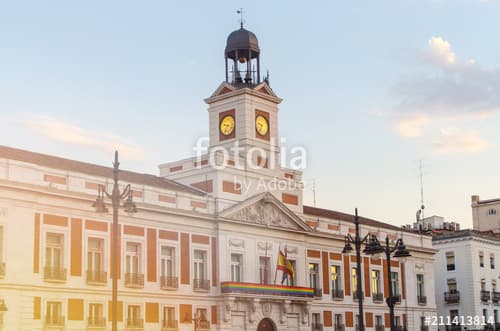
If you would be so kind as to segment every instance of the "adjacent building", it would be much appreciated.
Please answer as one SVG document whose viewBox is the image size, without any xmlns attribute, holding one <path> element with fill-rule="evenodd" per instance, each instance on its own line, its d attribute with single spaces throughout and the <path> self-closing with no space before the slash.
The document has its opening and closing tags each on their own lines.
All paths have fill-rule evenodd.
<svg viewBox="0 0 500 331">
<path fill-rule="evenodd" d="M 359 298 L 364 302 L 364 319 L 367 330 L 381 331 L 389 329 L 389 315 L 386 303 L 389 285 L 399 302 L 394 310 L 398 329 L 427 330 L 424 319 L 436 314 L 433 265 L 435 252 L 430 236 L 403 230 L 388 223 L 361 217 L 361 235 L 374 234 L 381 240 L 402 238 L 413 256 L 402 260 L 393 259 L 391 276 L 383 256 L 362 256 L 362 270 L 357 270 L 355 256 L 342 254 L 345 236 L 354 233 L 354 215 L 303 205 L 301 171 L 283 167 L 279 161 L 282 152 L 278 137 L 280 99 L 270 87 L 268 80 L 260 78 L 260 49 L 255 35 L 242 27 L 229 35 L 225 51 L 226 79 L 206 101 L 208 105 L 210 137 L 206 151 L 193 158 L 160 165 L 160 176 L 123 171 L 119 175 L 121 187 L 130 185 L 138 213 L 119 212 L 118 251 L 112 248 L 111 212 L 97 213 L 92 205 L 101 187 L 112 190 L 112 168 L 0 145 L 0 330 L 109 330 L 111 325 L 111 263 L 115 261 L 119 264 L 118 330 L 154 330 L 159 331 L 192 330 L 355 331 L 358 324 L 357 308 Z M 281 249 L 295 268 L 295 277 L 285 279 L 275 265 Z M 356 292 L 358 271 L 363 275 L 362 293 Z"/>
</svg>

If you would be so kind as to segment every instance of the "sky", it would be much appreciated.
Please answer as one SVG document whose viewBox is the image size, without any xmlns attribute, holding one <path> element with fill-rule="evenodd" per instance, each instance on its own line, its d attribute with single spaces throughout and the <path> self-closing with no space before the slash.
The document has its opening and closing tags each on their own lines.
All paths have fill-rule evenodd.
<svg viewBox="0 0 500 331">
<path fill-rule="evenodd" d="M 314 178 L 316 206 L 352 213 L 357 206 L 361 215 L 398 225 L 412 223 L 420 203 L 419 159 L 422 163 L 425 216 L 440 215 L 467 228 L 472 226 L 470 196 L 477 193 L 483 199 L 500 197 L 500 39 L 500 0 L 270 1 L 92 1 L 21 1 L 0 1 L 0 144 L 103 165 L 111 165 L 114 149 L 120 150 L 121 168 L 158 175 L 158 165 L 191 156 L 196 139 L 209 135 L 207 105 L 203 102 L 224 79 L 224 48 L 228 34 L 239 27 L 238 9 L 243 6 L 245 27 L 258 35 L 262 69 L 269 70 L 271 88 L 284 100 L 280 105 L 279 131 L 289 146 L 302 145 L 307 151 L 307 166 L 304 172 L 304 202 L 311 206 L 314 202 L 312 182 Z"/>
</svg>

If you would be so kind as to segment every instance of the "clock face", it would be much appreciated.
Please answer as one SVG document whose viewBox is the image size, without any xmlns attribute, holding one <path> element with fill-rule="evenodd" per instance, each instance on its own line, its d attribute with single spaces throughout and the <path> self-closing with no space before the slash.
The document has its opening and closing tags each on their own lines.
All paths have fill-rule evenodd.
<svg viewBox="0 0 500 331">
<path fill-rule="evenodd" d="M 229 115 L 227 115 L 221 120 L 220 125 L 220 132 L 225 136 L 226 136 L 230 135 L 233 131 L 235 127 L 235 121 L 233 116 Z"/>
<path fill-rule="evenodd" d="M 258 115 L 256 118 L 256 123 L 255 121 L 257 131 L 261 136 L 265 136 L 267 134 L 269 127 L 267 119 L 263 116 L 262 115 Z"/>
</svg>

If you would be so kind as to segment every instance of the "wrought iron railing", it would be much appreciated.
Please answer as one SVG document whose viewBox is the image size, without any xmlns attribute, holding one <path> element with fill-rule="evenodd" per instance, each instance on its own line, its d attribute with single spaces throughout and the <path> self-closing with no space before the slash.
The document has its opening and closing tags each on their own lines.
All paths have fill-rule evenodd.
<svg viewBox="0 0 500 331">
<path fill-rule="evenodd" d="M 45 324 L 49 326 L 55 326 L 60 327 L 64 326 L 65 322 L 65 318 L 64 316 L 60 316 L 46 315 L 45 318 Z"/>
<path fill-rule="evenodd" d="M 133 287 L 135 288 L 144 286 L 144 274 L 134 273 L 125 273 L 125 286 L 128 287 Z"/>
<path fill-rule="evenodd" d="M 311 331 L 323 331 L 323 324 L 319 323 L 312 323 L 311 326 Z"/>
<path fill-rule="evenodd" d="M 322 297 L 323 291 L 322 293 L 322 288 L 314 288 L 314 297 Z"/>
<path fill-rule="evenodd" d="M 104 328 L 106 325 L 106 320 L 104 317 L 96 316 L 89 316 L 87 320 L 89 328 L 90 327 L 100 327 Z"/>
<path fill-rule="evenodd" d="M 196 291 L 208 291 L 210 288 L 210 280 L 204 279 L 193 279 L 193 289 Z"/>
<path fill-rule="evenodd" d="M 445 302 L 449 304 L 453 303 L 457 303 L 461 300 L 460 299 L 459 291 L 452 291 L 448 292 L 444 292 L 444 296 Z"/>
<path fill-rule="evenodd" d="M 480 294 L 480 298 L 482 302 L 487 302 L 489 301 L 491 297 L 490 295 L 490 291 L 481 290 Z"/>
<path fill-rule="evenodd" d="M 335 299 L 343 299 L 344 297 L 344 291 L 342 290 L 332 290 L 332 298 Z"/>
<path fill-rule="evenodd" d="M 87 283 L 92 284 L 105 284 L 107 281 L 107 272 L 103 271 L 89 270 L 87 270 Z"/>
<path fill-rule="evenodd" d="M 138 329 L 144 328 L 144 320 L 142 319 L 127 319 L 127 328 L 131 328 Z"/>
<path fill-rule="evenodd" d="M 195 330 L 210 330 L 210 322 L 207 320 L 195 320 Z"/>
<path fill-rule="evenodd" d="M 50 267 L 46 266 L 48 267 L 44 267 L 44 279 L 50 281 L 66 281 L 67 273 L 66 269 L 61 267 Z"/>
<path fill-rule="evenodd" d="M 383 293 L 373 293 L 372 296 L 372 300 L 375 302 L 383 302 L 384 298 Z"/>
<path fill-rule="evenodd" d="M 173 330 L 179 329 L 178 328 L 178 321 L 176 320 L 163 320 L 162 323 L 162 331 Z"/>
<path fill-rule="evenodd" d="M 427 297 L 425 296 L 417 296 L 417 300 L 418 304 L 423 305 L 427 304 Z"/>
<path fill-rule="evenodd" d="M 160 280 L 162 289 L 177 289 L 178 287 L 178 277 L 168 276 L 161 276 Z"/>
</svg>

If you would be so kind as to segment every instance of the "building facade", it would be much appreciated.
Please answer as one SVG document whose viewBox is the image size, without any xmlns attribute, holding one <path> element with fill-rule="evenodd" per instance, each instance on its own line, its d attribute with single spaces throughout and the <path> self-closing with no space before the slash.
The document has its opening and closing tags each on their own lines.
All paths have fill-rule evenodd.
<svg viewBox="0 0 500 331">
<path fill-rule="evenodd" d="M 500 289 L 496 286 L 500 279 L 500 272 L 497 265 L 497 260 L 500 255 L 500 236 L 489 233 L 484 233 L 474 230 L 462 230 L 435 234 L 433 238 L 433 247 L 439 250 L 436 256 L 435 274 L 436 302 L 440 316 L 453 319 L 457 315 L 456 323 L 462 324 L 448 327 L 457 330 L 487 330 L 500 329 Z M 439 328 L 445 329 L 445 325 Z"/>
<path fill-rule="evenodd" d="M 491 231 L 495 233 L 500 233 L 500 199 L 496 199 L 480 200 L 480 196 L 474 194 L 471 198 L 471 203 L 473 224 L 473 228 L 478 231 Z"/>
<path fill-rule="evenodd" d="M 119 266 L 118 322 L 119 330 L 260 330 L 296 330 L 355 331 L 358 323 L 357 310 L 359 298 L 364 302 L 364 320 L 367 330 L 381 331 L 389 328 L 389 315 L 386 303 L 389 285 L 398 300 L 395 311 L 396 324 L 411 331 L 428 329 L 422 321 L 427 316 L 435 316 L 433 265 L 435 251 L 432 247 L 431 237 L 402 230 L 397 226 L 361 217 L 361 235 L 374 234 L 381 240 L 402 238 L 413 256 L 402 260 L 393 259 L 391 276 L 383 256 L 362 256 L 362 270 L 356 270 L 356 256 L 342 254 L 345 236 L 354 232 L 354 215 L 302 205 L 302 172 L 280 166 L 281 151 L 278 136 L 278 104 L 282 101 L 274 93 L 267 80 L 260 81 L 260 50 L 256 36 L 242 27 L 228 36 L 225 53 L 226 79 L 206 101 L 208 105 L 210 136 L 205 152 L 190 159 L 160 165 L 160 176 L 123 171 L 119 173 L 121 186 L 130 184 L 138 212 L 133 214 L 119 211 L 118 251 L 111 246 L 111 212 L 97 213 L 93 205 L 100 186 L 112 189 L 112 168 L 1 146 L 0 151 L 0 275 L 0 327 L 4 330 L 109 330 L 111 323 L 111 263 L 115 258 Z M 294 267 L 296 276 L 285 278 L 276 266 L 279 251 L 283 251 Z M 362 293 L 357 293 L 356 272 L 362 273 Z"/>
</svg>

